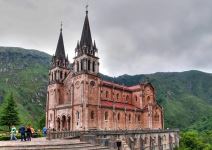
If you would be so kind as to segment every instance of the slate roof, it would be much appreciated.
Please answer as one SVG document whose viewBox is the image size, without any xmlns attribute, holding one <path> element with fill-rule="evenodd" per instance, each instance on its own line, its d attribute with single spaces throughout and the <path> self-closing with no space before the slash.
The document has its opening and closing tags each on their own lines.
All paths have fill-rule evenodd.
<svg viewBox="0 0 212 150">
<path fill-rule="evenodd" d="M 86 11 L 86 15 L 85 19 L 82 33 L 80 42 L 80 46 L 83 47 L 85 44 L 90 50 L 92 47 L 92 38 L 90 28 L 88 16 L 88 11 Z"/>
<path fill-rule="evenodd" d="M 65 51 L 64 44 L 63 40 L 62 29 L 61 29 L 59 37 L 57 46 L 55 54 L 55 57 L 59 59 L 65 59 L 66 58 L 65 55 Z"/>
</svg>

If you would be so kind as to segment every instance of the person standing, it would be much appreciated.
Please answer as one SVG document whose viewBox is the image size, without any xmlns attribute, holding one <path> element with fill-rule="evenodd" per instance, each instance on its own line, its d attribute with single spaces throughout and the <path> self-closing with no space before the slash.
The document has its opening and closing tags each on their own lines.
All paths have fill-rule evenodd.
<svg viewBox="0 0 212 150">
<path fill-rule="evenodd" d="M 28 126 L 26 131 L 27 135 L 27 141 L 31 141 L 31 134 L 32 136 L 31 128 L 32 127 Z"/>
<path fill-rule="evenodd" d="M 30 125 L 31 133 L 31 137 L 33 137 L 35 132 L 34 128 L 31 126 Z"/>
<path fill-rule="evenodd" d="M 25 127 L 23 126 L 22 125 L 19 129 L 19 131 L 21 135 L 21 141 L 24 141 L 22 140 L 26 141 L 25 131 Z"/>
<path fill-rule="evenodd" d="M 11 131 L 11 136 L 10 140 L 17 140 L 16 135 L 16 128 L 13 124 L 12 126 Z"/>
<path fill-rule="evenodd" d="M 47 133 L 47 128 L 45 126 L 42 131 L 43 132 L 43 136 L 46 137 Z"/>
</svg>

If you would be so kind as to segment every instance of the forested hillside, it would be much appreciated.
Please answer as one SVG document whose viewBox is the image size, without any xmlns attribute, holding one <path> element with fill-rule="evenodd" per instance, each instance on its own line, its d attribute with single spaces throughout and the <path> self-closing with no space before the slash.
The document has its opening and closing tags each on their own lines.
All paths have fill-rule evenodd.
<svg viewBox="0 0 212 150">
<path fill-rule="evenodd" d="M 0 108 L 1 110 L 1 105 L 3 101 L 6 96 L 6 94 L 12 92 L 16 101 L 18 105 L 21 122 L 24 124 L 33 123 L 36 127 L 38 121 L 44 112 L 46 92 L 46 88 L 48 79 L 48 71 L 50 59 L 50 55 L 45 53 L 34 50 L 28 50 L 20 48 L 0 47 Z"/>
</svg>

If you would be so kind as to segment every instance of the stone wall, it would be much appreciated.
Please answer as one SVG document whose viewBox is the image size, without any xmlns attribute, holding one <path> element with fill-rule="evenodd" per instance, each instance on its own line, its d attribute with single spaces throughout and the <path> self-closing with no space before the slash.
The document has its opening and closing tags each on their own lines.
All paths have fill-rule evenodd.
<svg viewBox="0 0 212 150">
<path fill-rule="evenodd" d="M 179 130 L 151 130 L 147 131 L 141 130 L 132 130 L 130 131 L 122 131 L 104 132 L 96 134 L 94 133 L 89 133 L 82 135 L 81 136 L 81 140 L 84 141 L 88 142 L 92 144 L 100 144 L 100 145 L 109 147 L 112 150 L 116 150 L 118 149 L 117 144 L 121 142 L 121 145 L 120 150 L 167 150 L 171 150 L 175 148 L 175 147 L 179 147 Z"/>
</svg>

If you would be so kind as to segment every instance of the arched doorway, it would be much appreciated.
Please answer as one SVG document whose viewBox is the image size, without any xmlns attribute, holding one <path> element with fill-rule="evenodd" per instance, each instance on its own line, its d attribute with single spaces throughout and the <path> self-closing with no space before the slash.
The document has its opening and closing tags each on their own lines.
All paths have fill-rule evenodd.
<svg viewBox="0 0 212 150">
<path fill-rule="evenodd" d="M 67 120 L 67 130 L 69 130 L 70 132 L 71 128 L 71 117 L 69 116 Z"/>
<path fill-rule="evenodd" d="M 64 114 L 62 117 L 62 128 L 63 132 L 65 130 L 67 130 L 67 125 L 66 116 Z"/>
<path fill-rule="evenodd" d="M 60 118 L 58 116 L 56 123 L 57 121 L 57 131 L 60 131 Z"/>
</svg>

